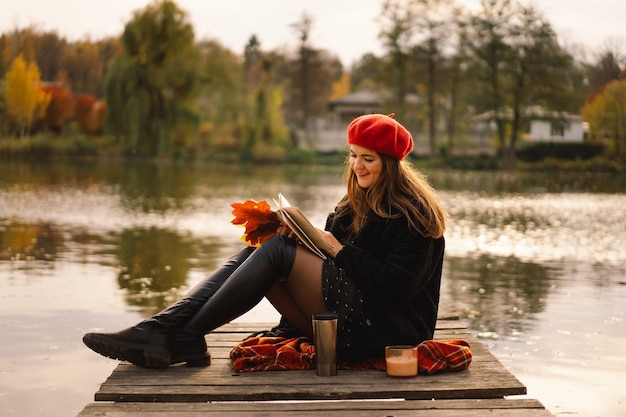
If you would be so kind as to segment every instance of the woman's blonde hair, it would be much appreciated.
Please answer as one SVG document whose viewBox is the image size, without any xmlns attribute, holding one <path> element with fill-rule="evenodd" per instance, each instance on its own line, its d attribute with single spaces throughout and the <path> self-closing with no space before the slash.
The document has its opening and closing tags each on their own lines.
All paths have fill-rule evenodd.
<svg viewBox="0 0 626 417">
<path fill-rule="evenodd" d="M 385 218 L 395 218 L 403 216 L 407 219 L 410 228 L 420 233 L 426 237 L 439 238 L 445 233 L 447 214 L 438 201 L 436 192 L 424 175 L 406 161 L 400 161 L 390 156 L 378 153 L 382 161 L 382 169 L 378 180 L 370 187 L 366 189 L 361 188 L 358 184 L 356 175 L 352 169 L 348 158 L 346 162 L 345 174 L 347 181 L 347 196 L 338 204 L 338 214 L 351 209 L 354 217 L 352 227 L 355 233 L 364 225 L 369 208 L 379 216 Z"/>
</svg>

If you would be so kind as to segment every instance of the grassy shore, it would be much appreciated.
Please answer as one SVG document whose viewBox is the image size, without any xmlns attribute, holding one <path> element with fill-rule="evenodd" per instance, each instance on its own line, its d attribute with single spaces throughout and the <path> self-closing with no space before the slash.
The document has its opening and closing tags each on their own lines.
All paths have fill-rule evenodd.
<svg viewBox="0 0 626 417">
<path fill-rule="evenodd" d="M 203 163 L 249 163 L 264 164 L 335 165 L 342 164 L 345 159 L 345 152 L 318 152 L 311 150 L 296 149 L 288 151 L 281 149 L 265 149 L 261 152 L 244 155 L 237 151 L 189 148 L 164 157 L 152 158 L 138 157 L 123 147 L 115 138 L 107 136 L 88 137 L 83 135 L 56 137 L 45 135 L 23 138 L 0 138 L 0 160 L 43 160 L 66 161 L 108 158 L 123 159 L 141 158 L 166 161 L 181 160 Z M 590 159 L 582 160 L 566 160 L 549 157 L 537 162 L 517 161 L 515 170 L 526 171 L 564 171 L 626 173 L 626 164 L 599 156 Z M 500 160 L 493 156 L 449 156 L 432 158 L 428 156 L 411 155 L 410 159 L 413 164 L 423 169 L 442 168 L 465 170 L 501 170 Z"/>
</svg>

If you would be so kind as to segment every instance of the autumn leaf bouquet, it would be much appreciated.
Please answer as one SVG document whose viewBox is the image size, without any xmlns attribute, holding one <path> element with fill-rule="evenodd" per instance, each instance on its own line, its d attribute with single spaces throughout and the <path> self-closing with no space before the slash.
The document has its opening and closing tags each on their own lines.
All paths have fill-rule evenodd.
<svg viewBox="0 0 626 417">
<path fill-rule="evenodd" d="M 241 238 L 250 245 L 257 247 L 276 234 L 276 232 L 281 223 L 277 214 L 266 201 L 256 202 L 252 200 L 247 200 L 242 203 L 232 203 L 233 211 L 234 219 L 230 222 L 239 226 L 245 227 L 245 231 Z"/>
</svg>

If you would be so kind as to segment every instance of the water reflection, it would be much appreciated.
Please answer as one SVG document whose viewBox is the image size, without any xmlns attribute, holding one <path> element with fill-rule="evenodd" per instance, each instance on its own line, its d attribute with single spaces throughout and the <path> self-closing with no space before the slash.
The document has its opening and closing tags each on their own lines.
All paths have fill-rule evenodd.
<svg viewBox="0 0 626 417">
<path fill-rule="evenodd" d="M 450 171 L 440 170 L 427 173 L 429 178 L 440 190 L 471 192 L 483 195 L 494 195 L 516 193 L 527 194 L 554 193 L 576 193 L 581 192 L 604 193 L 620 193 L 626 191 L 626 175 L 622 173 L 591 173 L 569 172 L 503 172 L 499 171 L 490 173 L 479 171 L 470 172 L 464 171 Z"/>
<path fill-rule="evenodd" d="M 145 228 L 140 227 L 100 234 L 81 228 L 69 230 L 60 225 L 47 222 L 34 223 L 12 222 L 3 222 L 0 232 L 0 243 L 3 249 L 0 253 L 0 261 L 10 261 L 13 267 L 31 270 L 42 267 L 36 261 L 45 261 L 46 268 L 53 266 L 56 261 L 69 259 L 73 262 L 89 264 L 95 262 L 105 266 L 113 266 L 116 270 L 118 289 L 122 290 L 127 305 L 137 307 L 147 315 L 160 311 L 185 292 L 191 269 L 195 267 L 206 271 L 214 268 L 219 257 L 221 246 L 216 242 L 208 243 L 188 235 L 184 235 L 173 230 L 154 227 Z"/>
<path fill-rule="evenodd" d="M 501 257 L 482 254 L 476 257 L 448 257 L 446 262 L 447 274 L 443 284 L 442 297 L 446 305 L 458 311 L 472 329 L 476 330 L 481 337 L 495 338 L 529 331 L 533 325 L 533 317 L 545 309 L 548 295 L 553 285 L 549 270 L 543 265 L 531 262 L 525 262 L 513 257 Z"/>
<path fill-rule="evenodd" d="M 162 213 L 184 207 L 191 196 L 195 193 L 198 180 L 198 176 L 193 169 L 186 168 L 179 165 L 168 166 L 153 163 L 135 164 L 127 169 L 118 171 L 115 176 L 106 178 L 110 183 L 117 188 L 121 198 L 122 206 L 134 212 L 150 213 L 155 212 Z"/>
<path fill-rule="evenodd" d="M 18 221 L 15 221 L 4 224 L 0 224 L 0 261 L 24 259 L 30 259 L 48 261 L 54 260 L 57 254 L 61 249 L 63 245 L 63 240 L 61 231 L 52 224 L 48 222 L 30 223 Z"/>
<path fill-rule="evenodd" d="M 185 286 L 191 265 L 189 260 L 195 257 L 192 244 L 177 233 L 170 230 L 153 227 L 148 229 L 142 228 L 126 229 L 114 237 L 119 241 L 116 245 L 116 256 L 119 263 L 117 281 L 120 288 L 126 290 L 128 304 L 135 306 L 162 308 L 169 292 Z"/>
</svg>

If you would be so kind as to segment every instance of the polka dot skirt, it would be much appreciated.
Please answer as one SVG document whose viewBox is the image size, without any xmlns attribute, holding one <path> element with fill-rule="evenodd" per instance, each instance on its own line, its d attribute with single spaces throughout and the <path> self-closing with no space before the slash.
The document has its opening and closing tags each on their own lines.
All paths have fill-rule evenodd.
<svg viewBox="0 0 626 417">
<path fill-rule="evenodd" d="M 322 277 L 324 300 L 328 311 L 338 314 L 338 332 L 337 339 L 338 347 L 350 348 L 352 346 L 356 346 L 361 340 L 360 334 L 363 327 L 364 319 L 363 313 L 364 309 L 364 302 L 361 293 L 355 284 L 346 274 L 345 270 L 335 265 L 334 260 L 329 258 L 324 263 Z"/>
</svg>

